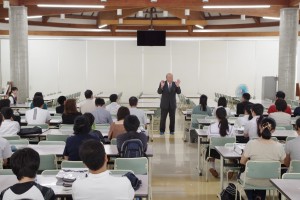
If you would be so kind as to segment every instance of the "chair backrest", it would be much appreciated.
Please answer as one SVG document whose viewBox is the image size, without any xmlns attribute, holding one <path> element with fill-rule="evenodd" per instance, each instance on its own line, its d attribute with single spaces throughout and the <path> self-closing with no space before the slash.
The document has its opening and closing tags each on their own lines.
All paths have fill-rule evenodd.
<svg viewBox="0 0 300 200">
<path fill-rule="evenodd" d="M 142 158 L 116 158 L 114 168 L 116 170 L 131 170 L 136 174 L 143 175 L 148 174 L 148 159 L 144 157 L 140 157 Z"/>
<path fill-rule="evenodd" d="M 18 140 L 8 140 L 9 144 L 12 145 L 21 145 L 28 146 L 29 145 L 29 141 L 26 139 L 20 139 Z"/>
<path fill-rule="evenodd" d="M 289 136 L 286 138 L 286 142 L 287 142 L 296 138 L 296 137 Z"/>
<path fill-rule="evenodd" d="M 112 138 L 110 142 L 111 142 L 111 145 L 117 145 L 117 139 L 116 138 Z"/>
<path fill-rule="evenodd" d="M 279 127 L 286 128 L 283 130 L 293 130 L 293 125 L 282 125 L 278 124 L 277 126 Z M 276 128 L 277 128 L 277 127 L 276 126 Z"/>
<path fill-rule="evenodd" d="M 46 170 L 57 169 L 57 160 L 55 155 L 54 154 L 50 154 L 48 155 L 40 155 L 40 163 L 39 170 Z"/>
<path fill-rule="evenodd" d="M 13 169 L 0 169 L 0 175 L 14 175 L 13 171 L 11 170 Z"/>
<path fill-rule="evenodd" d="M 278 138 L 275 137 L 271 137 L 272 140 L 276 142 L 278 142 Z"/>
<path fill-rule="evenodd" d="M 198 119 L 204 119 L 208 116 L 206 115 L 196 114 L 192 114 L 191 117 L 191 127 L 189 128 L 193 129 L 197 129 L 199 128 L 199 124 L 197 120 Z"/>
<path fill-rule="evenodd" d="M 125 158 L 130 158 L 143 157 L 144 155 L 143 147 L 143 143 L 138 139 L 131 139 L 124 142 L 121 147 L 120 157 Z"/>
<path fill-rule="evenodd" d="M 282 179 L 300 179 L 300 173 L 286 173 L 282 175 Z"/>
<path fill-rule="evenodd" d="M 50 134 L 46 136 L 46 140 L 49 141 L 61 141 L 66 142 L 67 138 L 71 136 L 66 134 L 56 135 L 50 135 Z"/>
<path fill-rule="evenodd" d="M 39 127 L 42 129 L 49 129 L 49 124 L 29 124 L 26 126 L 22 128 L 26 128 Z"/>
<path fill-rule="evenodd" d="M 134 174 L 135 173 L 131 170 L 111 170 L 108 172 L 112 175 L 121 176 L 129 172 L 130 172 Z"/>
<path fill-rule="evenodd" d="M 263 179 L 280 178 L 281 168 L 281 163 L 278 161 L 251 161 L 251 160 L 246 163 L 245 176 L 245 177 L 253 179 Z"/>
<path fill-rule="evenodd" d="M 286 130 L 286 128 L 281 126 L 276 126 L 275 130 Z"/>
<path fill-rule="evenodd" d="M 289 173 L 300 173 L 300 160 L 292 160 L 290 163 L 289 169 Z"/>
<path fill-rule="evenodd" d="M 64 160 L 63 162 L 62 160 L 61 167 L 62 168 L 87 168 L 82 161 L 68 161 Z"/>
<path fill-rule="evenodd" d="M 234 143 L 236 142 L 236 138 L 234 137 L 212 137 L 210 138 L 209 147 L 210 149 L 214 149 L 217 146 L 225 146 L 225 144 L 230 143 Z"/>
<path fill-rule="evenodd" d="M 20 136 L 16 135 L 11 135 L 13 136 L 1 136 L 7 140 L 20 140 Z"/>
<path fill-rule="evenodd" d="M 64 145 L 67 144 L 63 141 L 41 141 L 37 144 L 40 145 Z"/>
<path fill-rule="evenodd" d="M 73 130 L 74 125 L 72 124 L 60 124 L 59 127 L 59 129 L 69 129 Z"/>
<path fill-rule="evenodd" d="M 43 175 L 57 175 L 58 174 L 60 170 L 45 170 L 40 174 Z"/>
</svg>

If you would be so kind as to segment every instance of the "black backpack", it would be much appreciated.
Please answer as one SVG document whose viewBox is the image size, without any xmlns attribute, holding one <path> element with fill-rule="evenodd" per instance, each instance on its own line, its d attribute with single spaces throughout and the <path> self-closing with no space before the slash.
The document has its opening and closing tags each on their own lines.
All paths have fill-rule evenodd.
<svg viewBox="0 0 300 200">
<path fill-rule="evenodd" d="M 138 139 L 132 139 L 125 141 L 122 145 L 120 155 L 120 157 L 125 158 L 129 158 L 144 157 L 145 155 L 143 149 L 143 143 Z"/>
<path fill-rule="evenodd" d="M 36 127 L 28 128 L 21 128 L 19 133 L 17 134 L 20 136 L 22 136 L 34 134 L 42 134 L 42 128 L 35 126 Z"/>
<path fill-rule="evenodd" d="M 236 192 L 237 192 L 237 200 L 240 200 L 240 195 L 238 191 L 236 190 L 236 186 L 232 183 L 228 183 L 230 184 L 220 193 L 220 196 L 221 200 L 235 200 L 235 196 Z"/>
</svg>

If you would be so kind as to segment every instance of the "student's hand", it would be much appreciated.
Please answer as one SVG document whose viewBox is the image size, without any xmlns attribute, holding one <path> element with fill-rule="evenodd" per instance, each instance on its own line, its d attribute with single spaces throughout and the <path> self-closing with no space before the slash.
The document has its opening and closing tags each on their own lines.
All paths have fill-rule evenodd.
<svg viewBox="0 0 300 200">
<path fill-rule="evenodd" d="M 181 82 L 178 78 L 177 81 L 175 83 L 177 87 L 179 87 Z"/>
<path fill-rule="evenodd" d="M 160 83 L 161 88 L 163 88 L 165 84 L 165 81 L 163 79 Z"/>
</svg>

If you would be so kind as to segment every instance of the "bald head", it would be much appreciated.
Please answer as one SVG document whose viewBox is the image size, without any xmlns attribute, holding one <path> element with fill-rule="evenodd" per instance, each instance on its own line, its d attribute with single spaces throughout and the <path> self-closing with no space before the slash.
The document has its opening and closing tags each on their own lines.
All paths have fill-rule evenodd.
<svg viewBox="0 0 300 200">
<path fill-rule="evenodd" d="M 167 82 L 172 83 L 173 81 L 173 74 L 172 73 L 168 73 L 166 76 L 166 78 Z"/>
</svg>

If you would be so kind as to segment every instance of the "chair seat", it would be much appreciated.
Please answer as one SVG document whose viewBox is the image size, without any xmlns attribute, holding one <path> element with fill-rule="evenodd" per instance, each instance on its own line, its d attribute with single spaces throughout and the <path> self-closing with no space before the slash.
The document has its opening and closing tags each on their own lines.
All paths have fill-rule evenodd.
<svg viewBox="0 0 300 200">
<path fill-rule="evenodd" d="M 260 189 L 267 190 L 272 190 L 277 189 L 273 186 L 272 186 L 271 182 L 267 179 L 262 180 L 268 182 L 269 182 L 270 185 L 266 186 L 262 186 L 247 184 L 247 182 L 243 188 L 246 190 L 262 190 Z M 239 179 L 237 180 L 239 184 L 243 185 L 243 183 L 244 185 L 243 180 Z"/>
</svg>

